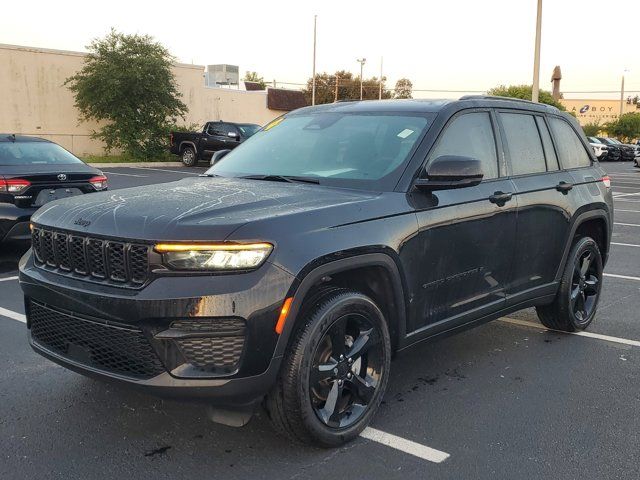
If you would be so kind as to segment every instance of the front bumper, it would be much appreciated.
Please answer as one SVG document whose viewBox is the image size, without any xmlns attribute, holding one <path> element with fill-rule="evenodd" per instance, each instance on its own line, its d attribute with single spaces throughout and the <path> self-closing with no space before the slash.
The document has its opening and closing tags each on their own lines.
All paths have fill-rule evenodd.
<svg viewBox="0 0 640 480">
<path fill-rule="evenodd" d="M 283 301 L 294 280 L 292 275 L 269 263 L 253 272 L 229 275 L 187 275 L 160 277 L 138 290 L 96 284 L 51 272 L 35 265 L 30 251 L 20 260 L 20 282 L 25 295 L 27 325 L 30 330 L 30 343 L 36 352 L 76 372 L 143 388 L 150 393 L 185 398 L 207 398 L 210 403 L 226 406 L 238 406 L 252 403 L 261 398 L 274 383 L 279 369 L 281 357 L 275 355 L 278 336 L 273 330 Z"/>
<path fill-rule="evenodd" d="M 31 216 L 38 208 L 26 208 L 18 207 L 12 204 L 4 203 L 0 203 L 0 242 L 7 240 L 26 240 L 30 239 L 29 224 Z"/>
</svg>

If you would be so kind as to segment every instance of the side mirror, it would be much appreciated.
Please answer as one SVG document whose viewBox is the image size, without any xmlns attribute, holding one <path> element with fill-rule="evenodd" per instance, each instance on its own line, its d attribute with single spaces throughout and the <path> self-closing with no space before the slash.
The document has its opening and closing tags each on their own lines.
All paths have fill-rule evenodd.
<svg viewBox="0 0 640 480">
<path fill-rule="evenodd" d="M 234 132 L 228 132 L 227 136 L 230 138 L 234 139 L 238 139 L 239 137 L 238 133 Z"/>
<path fill-rule="evenodd" d="M 211 167 L 212 166 L 220 160 L 232 150 L 228 149 L 223 149 L 225 150 L 220 150 L 213 153 L 210 163 Z"/>
<path fill-rule="evenodd" d="M 454 189 L 475 186 L 479 184 L 484 176 L 481 161 L 470 157 L 446 155 L 436 158 L 429 166 L 425 175 L 417 180 L 415 184 L 417 188 L 428 191 Z"/>
</svg>

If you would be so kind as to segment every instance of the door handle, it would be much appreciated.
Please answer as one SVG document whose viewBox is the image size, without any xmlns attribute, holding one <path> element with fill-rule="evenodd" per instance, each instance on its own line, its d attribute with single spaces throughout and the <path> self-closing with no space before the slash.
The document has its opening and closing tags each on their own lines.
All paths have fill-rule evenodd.
<svg viewBox="0 0 640 480">
<path fill-rule="evenodd" d="M 565 194 L 573 188 L 573 185 L 574 184 L 562 181 L 556 186 L 556 190 Z"/>
<path fill-rule="evenodd" d="M 507 202 L 511 200 L 513 196 L 513 192 L 509 192 L 505 193 L 500 191 L 498 191 L 489 197 L 489 201 L 500 206 L 504 205 Z"/>
</svg>

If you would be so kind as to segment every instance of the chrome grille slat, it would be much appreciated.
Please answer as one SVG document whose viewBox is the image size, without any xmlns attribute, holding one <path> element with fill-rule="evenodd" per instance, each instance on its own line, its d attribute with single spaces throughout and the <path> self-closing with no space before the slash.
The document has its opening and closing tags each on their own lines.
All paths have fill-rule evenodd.
<svg viewBox="0 0 640 480">
<path fill-rule="evenodd" d="M 149 268 L 149 253 L 150 247 L 147 245 L 108 240 L 90 236 L 80 235 L 57 231 L 48 228 L 34 227 L 32 231 L 32 240 L 35 262 L 38 267 L 66 275 L 132 288 L 138 288 L 148 280 Z"/>
</svg>

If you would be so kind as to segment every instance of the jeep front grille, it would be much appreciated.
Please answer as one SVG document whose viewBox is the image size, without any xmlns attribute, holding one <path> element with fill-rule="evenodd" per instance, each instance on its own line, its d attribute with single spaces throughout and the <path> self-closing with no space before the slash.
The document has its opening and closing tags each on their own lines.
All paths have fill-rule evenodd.
<svg viewBox="0 0 640 480">
<path fill-rule="evenodd" d="M 36 266 L 65 275 L 97 281 L 103 281 L 121 286 L 133 288 L 139 287 L 147 281 L 149 270 L 149 246 L 67 233 L 39 227 L 33 227 L 32 232 L 32 243 Z"/>
</svg>

